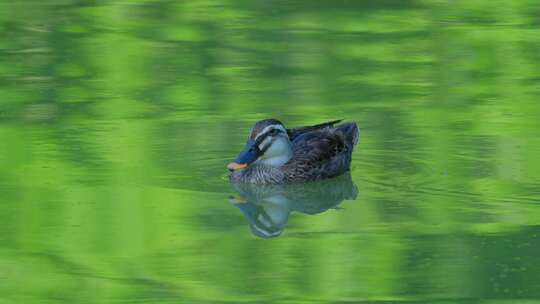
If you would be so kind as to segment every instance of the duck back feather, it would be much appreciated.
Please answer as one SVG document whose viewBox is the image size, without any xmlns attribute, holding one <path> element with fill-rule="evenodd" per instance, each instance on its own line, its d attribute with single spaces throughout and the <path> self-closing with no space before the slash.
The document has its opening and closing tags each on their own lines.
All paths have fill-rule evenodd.
<svg viewBox="0 0 540 304">
<path fill-rule="evenodd" d="M 352 152 L 358 141 L 358 128 L 356 123 L 346 123 L 336 126 L 338 127 L 329 126 L 300 134 L 293 141 L 293 156 L 290 161 L 286 163 L 282 169 L 287 182 L 308 181 L 317 180 L 337 176 L 349 170 L 352 156 Z"/>
</svg>

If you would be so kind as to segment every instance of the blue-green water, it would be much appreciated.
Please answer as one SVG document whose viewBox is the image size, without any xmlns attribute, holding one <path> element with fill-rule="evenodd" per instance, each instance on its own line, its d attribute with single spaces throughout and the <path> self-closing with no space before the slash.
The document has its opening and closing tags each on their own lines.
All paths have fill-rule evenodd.
<svg viewBox="0 0 540 304">
<path fill-rule="evenodd" d="M 166 1 L 4 1 L 0 1 L 0 304 L 23 303 L 366 303 L 370 302 L 475 303 L 540 303 L 540 30 L 540 8 L 537 1 Z M 321 186 L 282 190 L 262 198 L 245 189 L 238 192 L 227 180 L 225 166 L 241 150 L 253 122 L 273 116 L 291 127 L 343 118 L 360 124 L 361 140 L 354 153 L 351 175 Z M 264 240 L 257 227 L 280 236 Z"/>
</svg>

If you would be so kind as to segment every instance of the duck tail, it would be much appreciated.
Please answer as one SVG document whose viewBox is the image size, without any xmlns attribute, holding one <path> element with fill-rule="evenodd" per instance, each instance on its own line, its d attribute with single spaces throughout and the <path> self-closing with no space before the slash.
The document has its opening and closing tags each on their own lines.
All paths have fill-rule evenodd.
<svg viewBox="0 0 540 304">
<path fill-rule="evenodd" d="M 350 146 L 350 147 L 354 147 L 358 142 L 359 140 L 359 129 L 356 123 L 357 122 L 352 122 L 348 123 L 344 123 L 337 126 L 337 131 L 343 134 L 346 144 Z"/>
</svg>

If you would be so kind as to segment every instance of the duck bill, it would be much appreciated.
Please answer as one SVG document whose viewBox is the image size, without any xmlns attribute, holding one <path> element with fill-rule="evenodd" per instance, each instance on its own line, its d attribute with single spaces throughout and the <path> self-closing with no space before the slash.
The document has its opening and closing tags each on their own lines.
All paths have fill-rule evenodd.
<svg viewBox="0 0 540 304">
<path fill-rule="evenodd" d="M 235 171 L 243 169 L 248 167 L 248 165 L 246 164 L 239 164 L 235 162 L 232 162 L 227 165 L 228 170 L 232 172 L 233 171 Z"/>
<path fill-rule="evenodd" d="M 249 165 L 258 159 L 261 153 L 254 141 L 249 141 L 244 149 L 233 162 L 229 163 L 227 167 L 231 172 L 247 168 Z"/>
</svg>

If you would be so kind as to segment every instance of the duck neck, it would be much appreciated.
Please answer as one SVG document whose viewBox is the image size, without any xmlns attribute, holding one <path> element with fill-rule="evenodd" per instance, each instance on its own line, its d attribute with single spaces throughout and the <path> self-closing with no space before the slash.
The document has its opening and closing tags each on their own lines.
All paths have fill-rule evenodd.
<svg viewBox="0 0 540 304">
<path fill-rule="evenodd" d="M 261 163 L 268 166 L 276 167 L 280 167 L 290 160 L 292 156 L 292 151 L 291 151 L 286 154 L 272 157 L 264 159 L 261 160 Z"/>
<path fill-rule="evenodd" d="M 293 155 L 292 147 L 291 143 L 288 138 L 280 137 L 282 138 L 277 139 L 260 159 L 260 163 L 268 166 L 275 167 L 280 167 L 290 160 Z"/>
</svg>

